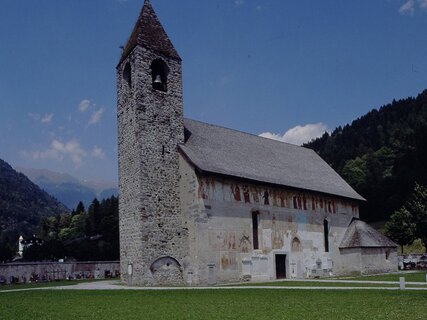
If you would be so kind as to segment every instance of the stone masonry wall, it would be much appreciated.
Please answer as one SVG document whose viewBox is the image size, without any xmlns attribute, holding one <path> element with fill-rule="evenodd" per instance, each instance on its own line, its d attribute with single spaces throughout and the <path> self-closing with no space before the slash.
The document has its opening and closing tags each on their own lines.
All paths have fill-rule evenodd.
<svg viewBox="0 0 427 320">
<path fill-rule="evenodd" d="M 38 262 L 18 263 L 0 264 L 0 284 L 7 284 L 13 282 L 21 283 L 34 282 L 40 282 L 70 279 L 87 279 L 89 278 L 102 279 L 106 277 L 115 277 L 119 275 L 119 261 L 103 261 L 101 262 Z"/>
<path fill-rule="evenodd" d="M 181 211 L 179 193 L 179 175 L 177 145 L 184 141 L 181 62 L 164 56 L 138 45 L 117 69 L 118 95 L 119 157 L 119 177 L 120 199 L 119 203 L 121 244 L 121 268 L 124 281 L 134 285 L 152 285 L 182 283 L 184 279 L 185 258 L 188 252 L 187 233 Z M 163 92 L 152 88 L 151 63 L 158 58 L 162 59 L 167 65 L 170 71 L 168 75 L 168 92 Z M 123 73 L 128 62 L 131 67 L 131 88 L 123 77 Z"/>
</svg>

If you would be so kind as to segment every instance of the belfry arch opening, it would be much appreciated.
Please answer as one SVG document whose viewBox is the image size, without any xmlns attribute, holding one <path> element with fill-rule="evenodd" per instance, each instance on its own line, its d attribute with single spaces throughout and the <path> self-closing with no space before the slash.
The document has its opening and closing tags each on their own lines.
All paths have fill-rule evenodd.
<svg viewBox="0 0 427 320">
<path fill-rule="evenodd" d="M 151 70 L 152 82 L 153 89 L 160 91 L 167 92 L 167 83 L 169 71 L 169 69 L 166 63 L 161 59 L 157 59 L 152 62 L 151 66 Z"/>
</svg>

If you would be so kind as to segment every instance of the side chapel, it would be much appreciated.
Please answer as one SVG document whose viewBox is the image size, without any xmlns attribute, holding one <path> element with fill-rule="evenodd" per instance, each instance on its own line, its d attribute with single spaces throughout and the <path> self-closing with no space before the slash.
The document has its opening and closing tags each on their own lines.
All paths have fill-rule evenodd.
<svg viewBox="0 0 427 320">
<path fill-rule="evenodd" d="M 117 66 L 118 120 L 120 246 L 122 280 L 130 285 L 167 285 L 176 284 L 199 285 L 244 281 L 260 281 L 285 278 L 303 278 L 361 273 L 397 271 L 397 245 L 359 219 L 359 202 L 365 200 L 347 184 L 335 171 L 312 150 L 189 119 L 183 118 L 182 68 L 181 59 L 164 30 L 149 1 L 145 0 L 142 10 Z"/>
</svg>

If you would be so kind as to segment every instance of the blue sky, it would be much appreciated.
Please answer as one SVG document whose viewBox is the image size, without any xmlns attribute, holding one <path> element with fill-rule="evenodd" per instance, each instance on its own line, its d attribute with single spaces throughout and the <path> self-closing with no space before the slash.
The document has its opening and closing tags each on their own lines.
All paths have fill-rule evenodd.
<svg viewBox="0 0 427 320">
<path fill-rule="evenodd" d="M 299 1 L 275 0 L 151 0 L 153 6 L 183 60 L 184 112 L 186 117 L 297 143 L 351 121 L 372 109 L 396 99 L 415 95 L 427 88 L 427 0 Z M 142 6 L 143 0 L 0 0 L 0 157 L 12 165 L 47 169 L 69 173 L 79 178 L 116 181 L 117 175 L 115 67 L 120 55 L 120 46 L 125 44 Z"/>
</svg>

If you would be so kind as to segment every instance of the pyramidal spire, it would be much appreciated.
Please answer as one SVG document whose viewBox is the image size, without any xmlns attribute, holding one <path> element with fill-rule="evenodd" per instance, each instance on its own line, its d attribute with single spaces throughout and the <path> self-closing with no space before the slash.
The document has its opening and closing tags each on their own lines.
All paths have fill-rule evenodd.
<svg viewBox="0 0 427 320">
<path fill-rule="evenodd" d="M 139 45 L 158 52 L 175 59 L 181 60 L 173 45 L 162 26 L 149 0 L 145 0 L 143 7 L 131 35 L 123 51 L 120 61 L 121 62 L 128 56 L 135 46 Z"/>
</svg>

